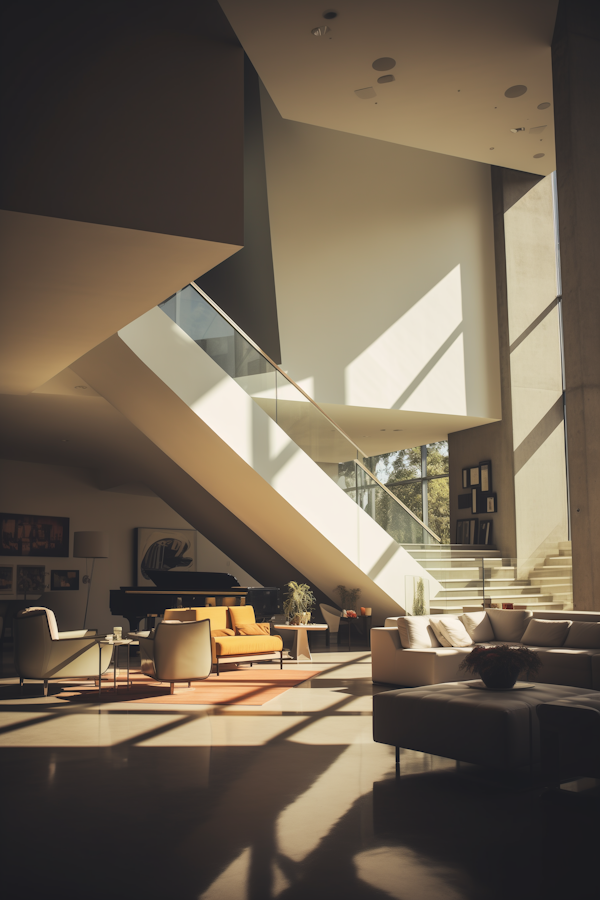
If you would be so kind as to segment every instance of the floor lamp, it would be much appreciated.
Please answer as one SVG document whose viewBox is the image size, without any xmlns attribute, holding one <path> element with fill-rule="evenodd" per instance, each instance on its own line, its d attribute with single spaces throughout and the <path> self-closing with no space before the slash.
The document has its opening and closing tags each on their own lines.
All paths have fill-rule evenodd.
<svg viewBox="0 0 600 900">
<path fill-rule="evenodd" d="M 83 578 L 83 583 L 88 585 L 85 613 L 83 624 L 85 629 L 92 581 L 94 570 L 95 558 L 108 558 L 108 541 L 107 537 L 103 532 L 95 531 L 82 531 L 74 533 L 73 557 L 77 558 L 86 558 L 86 574 Z M 92 559 L 91 575 L 87 576 L 87 560 Z"/>
</svg>

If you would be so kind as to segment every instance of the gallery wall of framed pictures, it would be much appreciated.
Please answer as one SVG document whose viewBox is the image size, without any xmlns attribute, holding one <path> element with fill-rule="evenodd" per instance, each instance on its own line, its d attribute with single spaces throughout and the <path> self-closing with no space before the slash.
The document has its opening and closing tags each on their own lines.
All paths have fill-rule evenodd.
<svg viewBox="0 0 600 900">
<path fill-rule="evenodd" d="M 462 487 L 465 492 L 458 495 L 458 510 L 469 510 L 472 517 L 497 513 L 497 494 L 493 491 L 492 470 L 492 460 L 484 460 L 475 465 L 462 468 Z M 456 544 L 473 544 L 488 545 L 492 543 L 493 521 L 474 518 L 457 519 L 456 528 Z"/>
</svg>

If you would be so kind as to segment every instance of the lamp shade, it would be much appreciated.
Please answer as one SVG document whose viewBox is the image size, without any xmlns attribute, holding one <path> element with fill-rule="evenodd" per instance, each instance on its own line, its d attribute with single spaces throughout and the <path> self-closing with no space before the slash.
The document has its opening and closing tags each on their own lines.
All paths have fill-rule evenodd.
<svg viewBox="0 0 600 900">
<path fill-rule="evenodd" d="M 108 540 L 105 533 L 98 531 L 80 531 L 74 533 L 73 556 L 77 558 L 107 558 L 109 554 L 108 551 Z"/>
</svg>

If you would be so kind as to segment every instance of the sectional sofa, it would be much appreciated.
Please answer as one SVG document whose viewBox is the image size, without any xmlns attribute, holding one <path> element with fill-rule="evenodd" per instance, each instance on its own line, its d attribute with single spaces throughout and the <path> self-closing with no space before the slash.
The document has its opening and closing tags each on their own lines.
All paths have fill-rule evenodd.
<svg viewBox="0 0 600 900">
<path fill-rule="evenodd" d="M 538 652 L 543 665 L 535 677 L 536 682 L 565 685 L 600 691 L 600 613 L 572 611 L 539 611 L 486 609 L 458 615 L 404 616 L 386 619 L 384 627 L 371 629 L 372 672 L 373 682 L 413 687 L 468 680 L 474 676 L 459 670 L 461 662 L 474 646 L 508 643 L 512 646 L 526 646 Z"/>
</svg>

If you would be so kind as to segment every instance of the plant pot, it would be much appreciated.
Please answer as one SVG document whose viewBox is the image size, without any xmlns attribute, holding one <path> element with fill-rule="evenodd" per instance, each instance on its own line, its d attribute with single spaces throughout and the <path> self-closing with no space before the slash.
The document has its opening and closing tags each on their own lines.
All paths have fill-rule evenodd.
<svg viewBox="0 0 600 900">
<path fill-rule="evenodd" d="M 308 625 L 310 621 L 311 616 L 311 612 L 306 612 L 301 614 L 301 624 L 306 625 Z"/>
<path fill-rule="evenodd" d="M 502 668 L 488 670 L 480 673 L 482 680 L 487 687 L 493 689 L 509 689 L 513 687 L 517 680 L 519 673 L 519 669 L 502 667 Z"/>
</svg>

